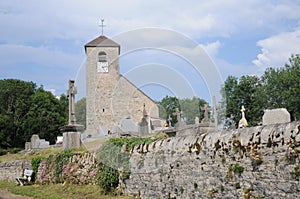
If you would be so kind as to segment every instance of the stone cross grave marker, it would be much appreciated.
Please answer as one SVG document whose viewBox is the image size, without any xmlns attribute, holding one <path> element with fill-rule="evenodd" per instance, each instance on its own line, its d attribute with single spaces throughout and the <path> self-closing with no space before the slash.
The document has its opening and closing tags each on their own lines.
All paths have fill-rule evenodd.
<svg viewBox="0 0 300 199">
<path fill-rule="evenodd" d="M 67 95 L 69 98 L 69 125 L 73 125 L 76 124 L 75 111 L 75 94 L 77 94 L 77 88 L 75 86 L 75 81 L 73 80 L 69 80 L 69 89 L 67 91 Z"/>
<path fill-rule="evenodd" d="M 218 104 L 217 106 L 216 98 L 217 97 L 213 96 L 213 113 L 215 128 L 219 127 L 218 126 L 218 115 L 217 111 L 219 108 Z"/>
<path fill-rule="evenodd" d="M 196 116 L 195 119 L 195 124 L 198 125 L 199 123 L 199 117 Z"/>
<path fill-rule="evenodd" d="M 208 111 L 213 110 L 207 105 L 209 104 L 204 104 L 204 107 L 200 107 L 202 108 L 200 109 L 204 111 L 204 117 L 201 122 L 204 123 L 209 123 Z"/>
<path fill-rule="evenodd" d="M 175 108 L 175 113 L 174 111 L 173 115 L 176 115 L 177 121 L 177 126 L 181 126 L 182 121 L 181 120 L 181 111 L 180 113 L 179 108 Z"/>
<path fill-rule="evenodd" d="M 239 122 L 239 128 L 246 128 L 248 125 L 247 121 L 245 117 L 245 110 L 246 110 L 243 105 L 241 110 L 242 114 L 242 117 L 240 121 Z"/>
</svg>

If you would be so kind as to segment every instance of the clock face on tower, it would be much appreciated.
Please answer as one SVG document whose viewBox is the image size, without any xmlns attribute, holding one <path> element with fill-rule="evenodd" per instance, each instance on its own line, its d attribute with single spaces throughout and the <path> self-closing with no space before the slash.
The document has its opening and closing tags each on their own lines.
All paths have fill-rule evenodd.
<svg viewBox="0 0 300 199">
<path fill-rule="evenodd" d="M 108 62 L 104 61 L 106 62 L 97 62 L 97 72 L 100 73 L 98 72 L 103 73 L 108 73 Z"/>
</svg>

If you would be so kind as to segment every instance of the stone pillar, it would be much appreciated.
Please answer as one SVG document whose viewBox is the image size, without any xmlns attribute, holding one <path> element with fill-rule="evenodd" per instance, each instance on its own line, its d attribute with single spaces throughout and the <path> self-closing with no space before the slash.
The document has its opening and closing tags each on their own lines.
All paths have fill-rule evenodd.
<svg viewBox="0 0 300 199">
<path fill-rule="evenodd" d="M 65 150 L 75 148 L 80 148 L 81 146 L 81 133 L 79 132 L 64 132 L 63 135 L 63 150 Z"/>
</svg>

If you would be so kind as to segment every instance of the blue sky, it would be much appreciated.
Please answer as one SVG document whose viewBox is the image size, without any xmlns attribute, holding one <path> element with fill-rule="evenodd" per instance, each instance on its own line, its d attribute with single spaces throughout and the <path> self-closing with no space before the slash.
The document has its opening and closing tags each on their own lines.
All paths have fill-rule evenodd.
<svg viewBox="0 0 300 199">
<path fill-rule="evenodd" d="M 84 95 L 84 69 L 85 59 L 84 44 L 102 34 L 99 26 L 101 17 L 105 19 L 105 25 L 104 34 L 120 43 L 121 47 L 120 65 L 122 74 L 137 85 L 154 99 L 159 100 L 167 94 L 183 98 L 195 95 L 209 101 L 212 95 L 215 95 L 220 86 L 220 82 L 225 80 L 228 75 L 233 75 L 238 77 L 242 75 L 261 75 L 267 67 L 279 67 L 284 66 L 291 54 L 300 54 L 300 1 L 278 0 L 268 0 L 264 1 L 256 0 L 243 1 L 233 0 L 222 1 L 218 0 L 203 1 L 195 0 L 186 1 L 156 0 L 152 1 L 130 0 L 117 1 L 91 0 L 84 1 L 58 0 L 47 1 L 29 0 L 25 1 L 17 0 L 1 0 L 0 5 L 0 79 L 15 78 L 35 82 L 58 95 L 66 92 L 69 79 L 76 79 L 77 86 L 79 91 L 79 98 Z M 198 57 L 209 58 L 212 62 L 192 61 Z M 216 85 L 212 85 L 211 77 L 215 79 Z"/>
</svg>

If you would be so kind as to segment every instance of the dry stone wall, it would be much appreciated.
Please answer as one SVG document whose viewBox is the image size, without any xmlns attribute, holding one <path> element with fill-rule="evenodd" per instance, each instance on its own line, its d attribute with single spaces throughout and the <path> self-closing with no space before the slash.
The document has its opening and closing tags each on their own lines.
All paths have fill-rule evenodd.
<svg viewBox="0 0 300 199">
<path fill-rule="evenodd" d="M 37 183 L 42 184 L 47 184 L 59 182 L 65 182 L 75 184 L 96 184 L 97 180 L 97 176 L 98 166 L 97 161 L 95 157 L 95 153 L 91 153 L 85 152 L 87 153 L 78 153 L 73 155 L 69 158 L 63 161 L 62 164 L 58 167 L 58 161 L 54 157 L 50 157 L 42 161 L 39 166 L 38 171 Z M 61 170 L 61 173 L 56 171 Z"/>
<path fill-rule="evenodd" d="M 122 180 L 122 187 L 127 194 L 143 198 L 235 198 L 288 198 L 293 199 L 299 197 L 300 189 L 300 185 L 299 181 L 300 171 L 299 155 L 300 151 L 300 136 L 299 129 L 300 122 L 289 123 L 241 129 L 233 131 L 225 131 L 211 132 L 207 134 L 181 137 L 167 138 L 148 145 L 135 146 L 130 159 L 131 171 L 129 178 Z"/>
<path fill-rule="evenodd" d="M 0 181 L 6 181 L 11 182 L 15 181 L 15 177 L 19 177 L 23 176 L 23 172 L 25 168 L 31 169 L 31 161 L 27 160 L 16 160 L 18 161 L 6 162 L 0 162 Z"/>
</svg>

